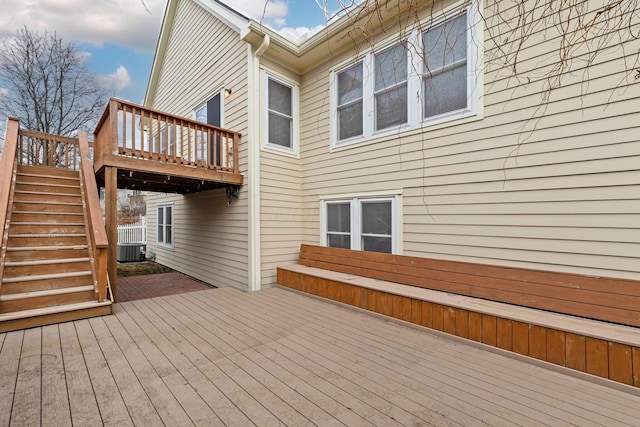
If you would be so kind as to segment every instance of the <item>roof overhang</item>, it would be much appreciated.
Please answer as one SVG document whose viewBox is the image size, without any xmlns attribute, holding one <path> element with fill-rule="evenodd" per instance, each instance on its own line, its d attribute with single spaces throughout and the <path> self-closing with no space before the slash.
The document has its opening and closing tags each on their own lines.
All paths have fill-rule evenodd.
<svg viewBox="0 0 640 427">
<path fill-rule="evenodd" d="M 256 49 L 261 46 L 266 35 L 270 37 L 271 41 L 264 55 L 298 74 L 303 74 L 331 57 L 352 48 L 359 43 L 366 42 L 368 37 L 390 29 L 417 7 L 425 6 L 434 0 L 365 0 L 359 5 L 347 11 L 340 17 L 323 29 L 300 43 L 289 39 L 276 31 L 252 19 L 246 17 L 218 0 L 192 0 L 238 33 L 242 39 Z M 169 0 L 167 4 L 144 103 L 145 106 L 152 106 L 160 71 L 174 19 L 177 6 L 179 0 Z"/>
</svg>

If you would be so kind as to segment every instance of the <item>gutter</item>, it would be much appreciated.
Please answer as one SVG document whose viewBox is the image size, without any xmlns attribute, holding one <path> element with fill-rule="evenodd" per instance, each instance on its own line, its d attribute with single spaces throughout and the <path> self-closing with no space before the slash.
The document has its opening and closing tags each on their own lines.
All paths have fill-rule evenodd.
<svg viewBox="0 0 640 427">
<path fill-rule="evenodd" d="M 249 42 L 247 45 L 248 49 L 248 110 L 249 132 L 248 155 L 248 170 L 249 196 L 248 203 L 249 213 L 248 236 L 248 264 L 249 269 L 248 276 L 249 281 L 248 286 L 248 291 L 256 291 L 261 289 L 261 229 L 260 206 L 261 201 L 260 184 L 260 90 L 260 58 L 269 47 L 271 39 L 268 34 L 263 37 L 261 45 L 255 51 Z"/>
</svg>

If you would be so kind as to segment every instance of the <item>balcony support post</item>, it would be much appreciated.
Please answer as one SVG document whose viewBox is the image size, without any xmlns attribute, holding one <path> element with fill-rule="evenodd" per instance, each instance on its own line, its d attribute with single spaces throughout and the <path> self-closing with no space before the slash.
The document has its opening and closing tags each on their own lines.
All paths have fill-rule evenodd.
<svg viewBox="0 0 640 427">
<path fill-rule="evenodd" d="M 118 302 L 117 293 L 117 244 L 118 238 L 117 225 L 117 168 L 109 166 L 105 168 L 105 217 L 107 237 L 109 243 L 108 254 L 108 273 L 110 281 L 112 294 L 115 302 Z"/>
</svg>

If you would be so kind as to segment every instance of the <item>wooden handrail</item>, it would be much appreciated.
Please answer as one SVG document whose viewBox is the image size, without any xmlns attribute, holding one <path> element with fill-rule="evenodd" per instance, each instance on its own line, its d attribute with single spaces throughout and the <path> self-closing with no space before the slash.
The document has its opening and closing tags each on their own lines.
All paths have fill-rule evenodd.
<svg viewBox="0 0 640 427">
<path fill-rule="evenodd" d="M 135 158 L 178 164 L 239 174 L 238 146 L 240 134 L 236 132 L 124 101 L 112 98 L 103 113 L 94 133 L 94 158 L 97 164 L 103 156 L 112 154 Z"/>
<path fill-rule="evenodd" d="M 8 238 L 7 217 L 9 210 L 9 205 L 12 188 L 15 182 L 15 176 L 17 165 L 17 160 L 16 156 L 19 134 L 19 120 L 12 118 L 8 118 L 7 121 L 4 146 L 0 163 L 0 230 L 2 231 L 0 241 L 0 287 L 1 287 L 6 255 L 6 247 Z"/>
<path fill-rule="evenodd" d="M 89 150 L 89 144 L 85 132 L 79 132 L 80 166 L 80 177 L 82 188 L 82 193 L 85 204 L 85 213 L 88 230 L 87 234 L 94 265 L 94 285 L 100 302 L 105 301 L 107 297 L 107 262 L 108 242 L 107 235 L 102 216 L 98 191 L 93 170 L 93 165 Z"/>
</svg>

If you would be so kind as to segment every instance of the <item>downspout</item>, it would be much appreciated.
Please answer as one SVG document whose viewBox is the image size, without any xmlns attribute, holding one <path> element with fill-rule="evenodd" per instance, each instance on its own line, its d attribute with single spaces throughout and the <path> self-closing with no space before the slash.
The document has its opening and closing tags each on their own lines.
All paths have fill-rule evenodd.
<svg viewBox="0 0 640 427">
<path fill-rule="evenodd" d="M 261 45 L 255 51 L 250 44 L 248 48 L 249 70 L 248 82 L 249 88 L 249 104 L 248 108 L 249 116 L 249 129 L 248 162 L 249 199 L 248 201 L 249 213 L 248 236 L 249 276 L 248 291 L 256 291 L 261 289 L 261 251 L 260 234 L 261 230 L 260 217 L 260 122 L 260 58 L 268 48 L 270 43 L 270 35 L 264 35 Z"/>
</svg>

